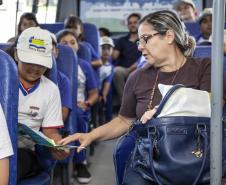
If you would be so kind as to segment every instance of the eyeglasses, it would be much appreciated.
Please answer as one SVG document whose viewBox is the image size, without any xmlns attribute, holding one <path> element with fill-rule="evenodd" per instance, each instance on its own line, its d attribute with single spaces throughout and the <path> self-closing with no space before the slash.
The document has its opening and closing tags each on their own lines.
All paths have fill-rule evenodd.
<svg viewBox="0 0 226 185">
<path fill-rule="evenodd" d="M 145 46 L 147 44 L 148 40 L 155 36 L 156 35 L 160 33 L 157 32 L 149 35 L 144 35 L 136 42 L 138 47 L 140 45 Z"/>
</svg>

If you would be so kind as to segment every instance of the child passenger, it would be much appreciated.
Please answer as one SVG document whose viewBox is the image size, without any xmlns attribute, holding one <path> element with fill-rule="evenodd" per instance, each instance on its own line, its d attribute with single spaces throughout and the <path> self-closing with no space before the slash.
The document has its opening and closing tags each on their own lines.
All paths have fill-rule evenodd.
<svg viewBox="0 0 226 185">
<path fill-rule="evenodd" d="M 103 64 L 100 68 L 100 97 L 99 99 L 104 101 L 106 104 L 108 94 L 109 92 L 113 76 L 113 66 L 110 61 L 112 59 L 110 58 L 113 50 L 114 45 L 113 41 L 110 37 L 104 36 L 100 38 L 101 53 L 101 57 Z"/>
<path fill-rule="evenodd" d="M 196 40 L 198 45 L 211 45 L 211 41 L 212 27 L 212 9 L 210 8 L 206 8 L 201 14 L 198 20 L 198 21 L 200 25 L 200 30 L 201 34 L 199 36 Z"/>
<path fill-rule="evenodd" d="M 14 57 L 18 65 L 19 81 L 20 81 L 19 92 L 18 122 L 26 125 L 37 131 L 41 130 L 43 134 L 57 142 L 62 138 L 57 129 L 63 126 L 59 88 L 51 81 L 42 75 L 49 69 L 52 68 L 52 39 L 49 32 L 38 27 L 32 27 L 23 31 L 19 37 Z M 43 170 L 38 160 L 38 157 L 34 150 L 34 143 L 26 137 L 18 136 L 18 168 L 17 181 L 37 174 Z M 62 150 L 51 149 L 50 152 L 55 159 L 60 160 L 68 156 L 68 153 Z"/>
<path fill-rule="evenodd" d="M 94 74 L 93 70 L 89 62 L 86 61 L 79 58 L 78 61 L 78 81 L 77 104 L 77 116 L 78 132 L 82 132 L 84 133 L 88 132 L 88 127 L 90 116 L 90 108 L 95 104 L 98 99 L 98 92 Z M 86 155 L 85 151 L 79 153 L 75 153 L 74 160 L 73 158 L 75 165 L 75 170 L 77 170 L 77 173 L 75 173 L 75 177 L 76 177 L 78 182 L 81 183 L 89 183 L 91 180 L 91 175 L 88 170 L 87 167 Z M 78 51 L 79 47 L 77 37 L 75 33 L 71 30 L 66 29 L 61 31 L 57 34 L 57 39 L 58 43 L 64 44 L 69 46 L 76 52 Z"/>
<path fill-rule="evenodd" d="M 6 122 L 5 118 L 1 105 L 0 106 L 0 142 L 0 172 L 0 185 L 8 185 L 9 171 L 9 156 L 13 155 L 13 150 L 12 148 L 10 139 Z"/>
</svg>

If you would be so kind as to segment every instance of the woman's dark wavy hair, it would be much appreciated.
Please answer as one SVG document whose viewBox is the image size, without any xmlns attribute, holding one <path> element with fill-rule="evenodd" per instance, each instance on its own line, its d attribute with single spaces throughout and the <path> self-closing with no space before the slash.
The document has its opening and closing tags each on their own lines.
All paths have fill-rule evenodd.
<svg viewBox="0 0 226 185">
<path fill-rule="evenodd" d="M 30 12 L 26 12 L 22 14 L 20 18 L 20 20 L 18 26 L 18 35 L 20 35 L 22 31 L 21 29 L 21 25 L 24 18 L 25 19 L 30 20 L 35 22 L 36 26 L 39 26 L 39 24 L 35 15 L 36 14 L 34 14 Z"/>
</svg>

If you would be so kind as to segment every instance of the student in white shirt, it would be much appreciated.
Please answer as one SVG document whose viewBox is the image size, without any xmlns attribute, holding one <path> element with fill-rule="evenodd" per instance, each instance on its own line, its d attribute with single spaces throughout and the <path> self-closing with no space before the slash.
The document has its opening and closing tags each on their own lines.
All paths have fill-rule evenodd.
<svg viewBox="0 0 226 185">
<path fill-rule="evenodd" d="M 13 155 L 13 151 L 9 135 L 5 118 L 1 105 L 0 106 L 0 142 L 0 185 L 8 185 L 9 169 L 9 156 Z"/>
<path fill-rule="evenodd" d="M 14 59 L 15 59 L 18 65 L 19 78 L 20 82 L 18 116 L 18 122 L 25 124 L 33 129 L 38 131 L 41 130 L 43 134 L 52 139 L 57 143 L 62 137 L 58 132 L 58 128 L 63 127 L 60 95 L 58 87 L 51 81 L 42 75 L 49 69 L 52 68 L 52 39 L 48 31 L 37 27 L 31 27 L 22 32 L 18 40 Z M 43 170 L 38 160 L 38 157 L 34 151 L 34 142 L 25 137 L 19 136 L 18 139 L 18 168 L 17 181 L 37 174 L 42 170 Z M 65 158 L 68 154 L 66 151 L 51 149 L 50 152 L 54 158 L 60 160 Z"/>
</svg>

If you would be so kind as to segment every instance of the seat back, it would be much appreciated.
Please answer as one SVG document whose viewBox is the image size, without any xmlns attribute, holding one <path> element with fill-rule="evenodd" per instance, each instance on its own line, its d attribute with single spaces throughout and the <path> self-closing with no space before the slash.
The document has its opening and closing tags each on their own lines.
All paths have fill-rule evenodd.
<svg viewBox="0 0 226 185">
<path fill-rule="evenodd" d="M 18 112 L 18 103 L 19 83 L 18 76 L 17 67 L 15 63 L 11 57 L 4 52 L 0 50 L 0 102 L 2 106 L 6 119 L 10 136 L 13 148 L 14 154 L 14 155 L 10 157 L 10 168 L 9 185 L 15 185 L 17 180 L 16 176 L 17 166 L 17 134 Z"/>
<path fill-rule="evenodd" d="M 135 146 L 136 136 L 137 135 L 133 132 L 119 138 L 116 144 L 116 146 L 113 153 L 114 167 L 115 167 L 116 181 L 117 185 L 121 185 L 122 183 L 124 172 L 124 171 L 126 167 L 126 162 L 128 161 L 129 157 Z"/>
<path fill-rule="evenodd" d="M 199 58 L 208 57 L 210 58 L 211 56 L 211 46 L 197 46 L 195 49 L 193 56 L 196 57 L 201 57 Z"/>
<path fill-rule="evenodd" d="M 5 43 L 0 43 L 0 49 L 3 50 L 7 49 L 10 45 L 11 44 Z"/>
<path fill-rule="evenodd" d="M 89 48 L 88 49 L 87 45 L 81 42 L 80 44 L 79 42 L 79 49 L 77 53 L 78 57 L 91 63 L 91 52 Z"/>
<path fill-rule="evenodd" d="M 57 66 L 58 70 L 64 73 L 69 79 L 71 84 L 72 94 L 72 100 L 73 104 L 72 105 L 72 109 L 68 119 L 66 123 L 65 124 L 65 128 L 68 132 L 69 130 L 69 134 L 72 134 L 76 132 L 77 119 L 76 115 L 77 107 L 75 102 L 77 102 L 77 69 L 78 61 L 76 53 L 68 46 L 62 45 L 60 44 L 57 46 L 59 50 L 59 54 L 56 60 L 57 62 Z"/>
<path fill-rule="evenodd" d="M 72 92 L 72 109 L 68 118 L 65 124 L 64 123 L 64 128 L 61 129 L 61 133 L 62 132 L 70 134 L 74 134 L 77 130 L 77 108 L 76 104 L 77 100 L 77 71 L 78 61 L 76 53 L 68 46 L 59 44 L 57 47 L 59 50 L 59 52 L 58 56 L 56 60 L 57 62 L 57 66 L 58 70 L 62 72 L 69 78 Z M 58 161 L 62 164 L 66 164 L 68 163 L 72 160 L 73 156 L 73 152 L 71 152 L 71 154 L 67 159 L 60 161 Z"/>
<path fill-rule="evenodd" d="M 97 52 L 98 56 L 100 56 L 100 52 L 99 39 L 100 35 L 99 37 L 99 32 L 97 28 L 94 24 L 88 23 L 83 23 L 84 29 L 84 40 L 90 43 L 96 52 Z"/>
<path fill-rule="evenodd" d="M 45 76 L 55 83 L 57 85 L 58 84 L 57 79 L 57 70 L 58 72 L 57 67 L 56 60 L 53 56 L 53 63 L 52 67 L 49 71 L 47 75 L 45 75 Z"/>
<path fill-rule="evenodd" d="M 201 34 L 200 30 L 200 26 L 198 22 L 189 22 L 185 23 L 185 25 L 186 29 L 190 35 L 196 38 Z"/>
<path fill-rule="evenodd" d="M 57 22 L 59 23 L 48 23 L 40 24 L 40 27 L 44 29 L 48 30 L 53 33 L 54 33 L 54 34 L 63 29 L 64 29 L 64 24 L 61 22 Z"/>
</svg>

